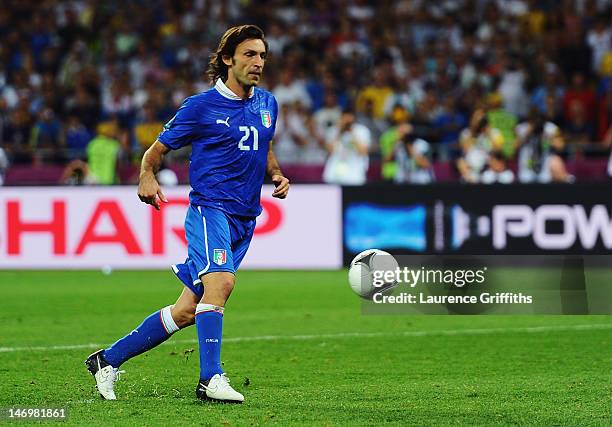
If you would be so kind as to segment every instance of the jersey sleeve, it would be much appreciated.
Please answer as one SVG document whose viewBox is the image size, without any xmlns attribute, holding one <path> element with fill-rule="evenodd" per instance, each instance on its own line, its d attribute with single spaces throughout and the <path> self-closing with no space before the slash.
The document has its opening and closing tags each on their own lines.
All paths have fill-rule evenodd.
<svg viewBox="0 0 612 427">
<path fill-rule="evenodd" d="M 162 131 L 158 136 L 158 140 L 169 148 L 175 150 L 188 145 L 199 136 L 202 130 L 199 118 L 201 117 L 200 106 L 193 98 L 187 98 L 179 108 L 175 116 L 166 123 Z"/>
<path fill-rule="evenodd" d="M 276 125 L 278 118 L 279 112 L 279 108 L 278 103 L 275 97 L 273 95 L 272 97 L 272 105 L 274 121 L 273 122 L 273 131 L 275 134 L 276 130 Z"/>
</svg>

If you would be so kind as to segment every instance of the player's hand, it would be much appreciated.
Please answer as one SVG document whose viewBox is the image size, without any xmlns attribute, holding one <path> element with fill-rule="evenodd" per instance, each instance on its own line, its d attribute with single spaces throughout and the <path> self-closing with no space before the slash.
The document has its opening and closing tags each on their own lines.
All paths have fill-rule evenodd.
<svg viewBox="0 0 612 427">
<path fill-rule="evenodd" d="M 163 193 L 159 184 L 153 174 L 145 174 L 140 176 L 138 191 L 138 195 L 141 201 L 147 204 L 152 205 L 155 209 L 160 210 L 160 201 L 166 203 L 167 203 L 167 200 Z"/>
<path fill-rule="evenodd" d="M 272 181 L 276 187 L 272 195 L 272 196 L 276 198 L 283 199 L 287 197 L 290 186 L 289 179 L 280 174 L 272 175 Z"/>
</svg>

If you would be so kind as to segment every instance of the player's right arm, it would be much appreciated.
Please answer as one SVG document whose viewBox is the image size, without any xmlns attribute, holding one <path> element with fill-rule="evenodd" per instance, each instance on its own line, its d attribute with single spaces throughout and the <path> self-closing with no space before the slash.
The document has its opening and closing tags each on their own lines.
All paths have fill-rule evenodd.
<svg viewBox="0 0 612 427">
<path fill-rule="evenodd" d="M 139 178 L 138 195 L 141 201 L 151 205 L 158 210 L 160 209 L 160 201 L 167 202 L 167 201 L 156 178 L 156 173 L 159 171 L 164 155 L 171 150 L 157 139 L 153 145 L 144 153 L 141 165 L 141 169 Z"/>
<path fill-rule="evenodd" d="M 156 174 L 161 166 L 164 155 L 171 150 L 175 150 L 190 144 L 195 138 L 199 137 L 202 129 L 199 118 L 203 116 L 200 105 L 194 97 L 189 97 L 182 103 L 174 117 L 165 124 L 162 131 L 155 142 L 145 153 L 142 160 L 138 193 L 140 200 L 155 207 L 158 211 L 160 208 L 160 202 L 167 202 L 156 179 Z"/>
</svg>

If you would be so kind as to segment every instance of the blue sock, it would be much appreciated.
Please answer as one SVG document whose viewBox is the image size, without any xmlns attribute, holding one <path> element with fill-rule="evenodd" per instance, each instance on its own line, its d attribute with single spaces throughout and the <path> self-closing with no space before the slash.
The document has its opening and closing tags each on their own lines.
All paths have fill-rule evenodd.
<svg viewBox="0 0 612 427">
<path fill-rule="evenodd" d="M 131 358 L 153 348 L 166 340 L 175 332 L 180 329 L 171 317 L 170 305 L 148 316 L 136 329 L 129 334 L 117 341 L 108 348 L 104 350 L 104 359 L 112 366 L 117 368 L 126 361 Z"/>
<path fill-rule="evenodd" d="M 196 313 L 196 326 L 199 344 L 200 358 L 200 379 L 207 380 L 216 374 L 222 374 L 223 370 L 221 369 L 220 358 L 223 314 L 224 308 L 209 304 L 201 304 L 197 304 Z"/>
</svg>

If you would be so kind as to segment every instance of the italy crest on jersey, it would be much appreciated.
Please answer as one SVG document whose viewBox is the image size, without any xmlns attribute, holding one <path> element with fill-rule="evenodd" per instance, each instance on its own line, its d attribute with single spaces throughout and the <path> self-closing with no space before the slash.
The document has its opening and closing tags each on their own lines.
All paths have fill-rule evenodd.
<svg viewBox="0 0 612 427">
<path fill-rule="evenodd" d="M 270 111 L 266 110 L 260 110 L 261 117 L 263 126 L 267 128 L 270 128 L 272 124 L 271 114 Z"/>
<path fill-rule="evenodd" d="M 225 249 L 214 249 L 213 257 L 213 261 L 218 265 L 224 265 L 227 261 L 227 254 Z"/>
</svg>

